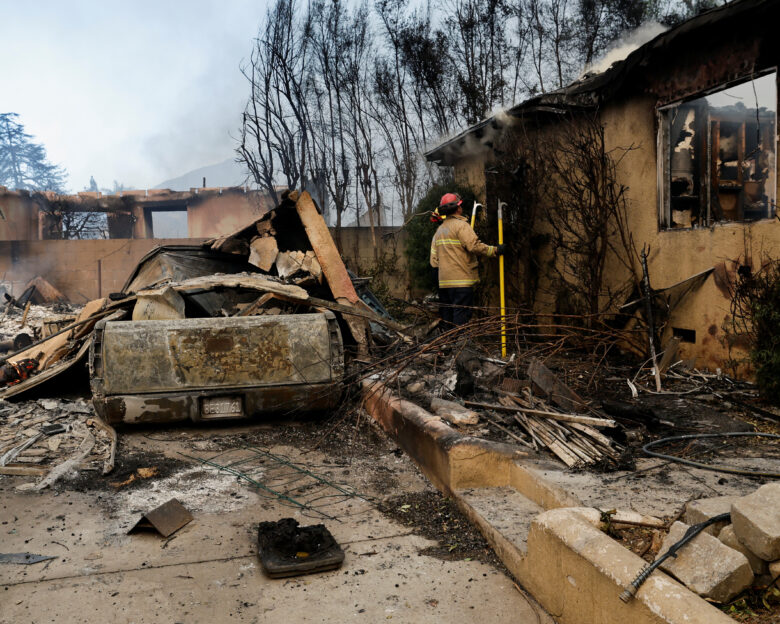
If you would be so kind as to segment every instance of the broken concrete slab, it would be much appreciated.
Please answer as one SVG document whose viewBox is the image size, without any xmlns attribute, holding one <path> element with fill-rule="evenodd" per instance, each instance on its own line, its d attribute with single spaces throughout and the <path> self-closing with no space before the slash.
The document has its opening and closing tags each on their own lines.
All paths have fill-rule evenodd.
<svg viewBox="0 0 780 624">
<path fill-rule="evenodd" d="M 686 524 L 691 525 L 697 524 L 708 520 L 718 515 L 730 512 L 732 503 L 736 501 L 739 497 L 729 496 L 723 496 L 719 497 L 706 498 L 688 502 L 685 507 L 685 511 L 682 519 Z M 705 528 L 704 532 L 717 537 L 722 529 L 730 523 L 727 521 L 721 521 L 713 524 Z"/>
<path fill-rule="evenodd" d="M 322 269 L 313 251 L 307 251 L 302 266 L 303 270 L 311 275 L 320 281 L 322 274 Z"/>
<path fill-rule="evenodd" d="M 754 581 L 754 575 L 749 562 L 743 554 L 730 548 L 711 535 L 703 532 L 695 537 L 678 552 L 676 557 L 669 558 L 659 567 L 671 574 L 693 591 L 702 596 L 720 602 L 726 602 L 748 587 Z M 658 554 L 658 558 L 683 537 L 690 526 L 678 521 L 673 524 Z"/>
<path fill-rule="evenodd" d="M 146 291 L 138 294 L 132 314 L 132 321 L 185 319 L 185 303 L 183 298 L 172 287 L 168 286 L 157 290 Z"/>
<path fill-rule="evenodd" d="M 269 272 L 276 261 L 279 251 L 276 239 L 272 236 L 266 236 L 253 239 L 250 244 L 250 253 L 248 262 L 264 271 Z"/>
<path fill-rule="evenodd" d="M 471 410 L 455 402 L 433 397 L 431 401 L 431 409 L 433 413 L 450 423 L 458 425 L 475 425 L 479 423 L 479 415 Z"/>
<path fill-rule="evenodd" d="M 288 251 L 278 253 L 275 264 L 279 277 L 283 279 L 287 279 L 302 270 L 302 267 L 305 256 L 304 252 L 298 251 Z"/>
<path fill-rule="evenodd" d="M 762 486 L 752 493 L 733 502 L 731 509 L 731 518 L 735 533 L 738 539 L 754 553 L 765 561 L 774 561 L 780 559 L 780 482 L 771 482 Z"/>
<path fill-rule="evenodd" d="M 751 568 L 756 576 L 766 573 L 768 563 L 761 559 L 754 554 L 745 546 L 737 538 L 732 525 L 727 525 L 722 529 L 718 535 L 718 539 L 727 546 L 743 554 L 747 559 L 750 564 Z"/>
</svg>

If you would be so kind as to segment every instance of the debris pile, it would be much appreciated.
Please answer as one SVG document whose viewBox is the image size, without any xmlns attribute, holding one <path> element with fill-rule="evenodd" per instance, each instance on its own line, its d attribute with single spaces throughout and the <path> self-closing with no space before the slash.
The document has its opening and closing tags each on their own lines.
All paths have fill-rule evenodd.
<svg viewBox="0 0 780 624">
<path fill-rule="evenodd" d="M 116 445 L 116 435 L 113 429 L 95 418 L 92 407 L 83 400 L 40 399 L 22 404 L 3 402 L 0 408 L 0 474 L 42 477 L 39 483 L 19 486 L 23 489 L 42 489 L 52 484 L 72 471 L 85 470 L 106 474 L 113 468 Z"/>
<path fill-rule="evenodd" d="M 692 524 L 717 520 L 696 536 L 673 557 L 666 559 L 660 567 L 698 594 L 718 602 L 727 602 L 751 586 L 767 587 L 777 582 L 780 575 L 780 482 L 769 482 L 745 497 L 720 497 L 691 501 L 686 507 L 682 522 L 674 522 L 664 541 L 658 556 L 662 556 L 681 539 Z"/>
<path fill-rule="evenodd" d="M 345 357 L 368 353 L 371 328 L 386 327 L 398 332 L 399 326 L 360 299 L 320 212 L 308 193 L 285 192 L 281 204 L 238 232 L 195 246 L 168 246 L 156 248 L 140 261 L 121 292 L 88 303 L 69 324 L 50 325 L 31 344 L 4 357 L 8 374 L 0 398 L 16 397 L 53 379 L 74 366 L 88 361 L 95 410 L 107 422 L 163 421 L 247 417 L 259 412 L 333 408 L 339 398 Z"/>
<path fill-rule="evenodd" d="M 596 466 L 607 469 L 622 466 L 628 461 L 625 447 L 615 439 L 622 432 L 619 424 L 578 395 L 558 378 L 538 359 L 530 358 L 526 378 L 520 379 L 508 375 L 506 369 L 510 363 L 481 355 L 470 349 L 445 357 L 438 363 L 444 371 L 439 375 L 407 373 L 416 379 L 405 388 L 419 400 L 426 389 L 426 383 L 436 385 L 437 377 L 440 381 L 433 393 L 449 396 L 446 400 L 435 396 L 428 403 L 432 412 L 456 426 L 473 426 L 482 421 L 520 445 L 536 451 L 546 450 L 570 468 Z M 415 371 L 423 367 L 418 363 Z M 445 372 L 454 368 L 454 373 Z"/>
</svg>

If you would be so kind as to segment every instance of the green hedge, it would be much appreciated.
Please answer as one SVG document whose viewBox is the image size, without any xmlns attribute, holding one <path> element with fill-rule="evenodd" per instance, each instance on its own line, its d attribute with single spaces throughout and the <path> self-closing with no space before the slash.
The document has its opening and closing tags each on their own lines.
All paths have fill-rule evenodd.
<svg viewBox="0 0 780 624">
<path fill-rule="evenodd" d="M 434 290 L 437 286 L 434 282 L 430 264 L 430 250 L 432 238 L 438 226 L 430 221 L 430 216 L 434 209 L 438 207 L 440 199 L 445 193 L 454 192 L 459 194 L 463 200 L 464 214 L 470 214 L 476 194 L 470 188 L 453 185 L 434 185 L 417 204 L 414 217 L 406 224 L 407 236 L 405 250 L 412 288 Z"/>
</svg>

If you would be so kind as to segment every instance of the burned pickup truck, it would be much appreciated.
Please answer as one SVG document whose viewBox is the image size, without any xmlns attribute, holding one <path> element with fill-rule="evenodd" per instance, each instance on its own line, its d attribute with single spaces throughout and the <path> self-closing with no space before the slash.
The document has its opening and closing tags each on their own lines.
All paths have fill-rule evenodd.
<svg viewBox="0 0 780 624">
<path fill-rule="evenodd" d="M 335 407 L 341 396 L 346 361 L 353 355 L 366 353 L 371 326 L 400 330 L 391 319 L 381 316 L 359 297 L 322 217 L 308 193 L 292 192 L 273 210 L 236 233 L 196 246 L 166 246 L 156 248 L 140 261 L 120 293 L 87 304 L 73 324 L 7 359 L 10 363 L 33 360 L 38 366 L 30 377 L 3 389 L 2 398 L 17 397 L 86 362 L 96 411 L 108 423 L 156 422 L 245 418 L 268 412 L 282 413 L 326 410 Z"/>
</svg>

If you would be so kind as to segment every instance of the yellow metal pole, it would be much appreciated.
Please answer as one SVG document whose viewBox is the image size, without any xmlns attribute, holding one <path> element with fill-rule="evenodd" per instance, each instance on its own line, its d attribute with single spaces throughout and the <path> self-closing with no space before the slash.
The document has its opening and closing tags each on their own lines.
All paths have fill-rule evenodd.
<svg viewBox="0 0 780 624">
<path fill-rule="evenodd" d="M 504 263 L 504 257 L 502 254 L 499 258 L 500 297 L 501 327 L 501 353 L 502 357 L 507 357 L 506 340 L 506 322 L 505 299 L 505 286 Z M 503 245 L 503 207 L 507 204 L 498 200 L 498 241 L 499 245 Z"/>
<path fill-rule="evenodd" d="M 477 208 L 483 206 L 474 200 L 471 218 L 471 220 L 470 224 L 472 229 L 474 228 L 476 219 L 477 209 Z"/>
</svg>

